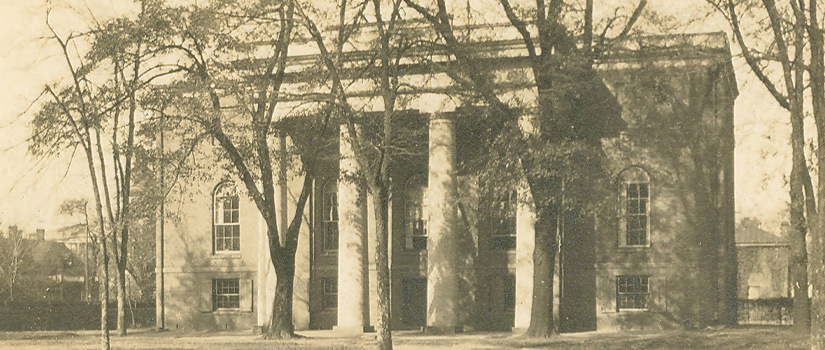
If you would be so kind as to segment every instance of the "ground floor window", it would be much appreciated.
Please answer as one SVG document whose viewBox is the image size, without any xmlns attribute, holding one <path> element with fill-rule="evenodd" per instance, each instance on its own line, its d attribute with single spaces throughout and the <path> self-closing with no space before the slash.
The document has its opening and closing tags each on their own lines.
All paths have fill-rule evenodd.
<svg viewBox="0 0 825 350">
<path fill-rule="evenodd" d="M 505 309 L 515 309 L 516 299 L 516 290 L 515 275 L 509 274 L 505 276 L 503 283 L 503 304 Z"/>
<path fill-rule="evenodd" d="M 648 309 L 649 303 L 650 288 L 649 281 L 649 276 L 635 275 L 627 275 L 623 276 L 617 276 L 617 310 L 640 310 Z"/>
<path fill-rule="evenodd" d="M 322 278 L 322 295 L 323 307 L 327 309 L 332 309 L 337 308 L 338 297 L 337 278 L 331 277 L 329 278 Z"/>
<path fill-rule="evenodd" d="M 227 279 L 212 279 L 212 290 L 213 310 L 226 309 L 240 309 L 240 284 L 238 278 L 231 278 Z"/>
</svg>

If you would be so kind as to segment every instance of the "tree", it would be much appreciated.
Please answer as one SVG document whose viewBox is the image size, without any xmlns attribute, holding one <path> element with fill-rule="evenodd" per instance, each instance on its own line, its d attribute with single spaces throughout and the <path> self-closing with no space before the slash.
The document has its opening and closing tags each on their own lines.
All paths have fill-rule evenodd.
<svg viewBox="0 0 825 350">
<path fill-rule="evenodd" d="M 15 226 L 10 226 L 8 231 L 4 237 L 0 237 L 0 277 L 2 281 L 5 293 L 10 301 L 15 301 L 15 292 L 20 289 L 21 276 L 30 270 L 30 247 L 24 241 L 22 231 Z"/>
<path fill-rule="evenodd" d="M 825 124 L 825 113 L 823 107 L 822 33 L 819 28 L 817 1 L 792 1 L 781 6 L 771 0 L 759 1 L 707 1 L 727 20 L 744 58 L 751 70 L 779 105 L 788 111 L 791 127 L 792 166 L 789 189 L 791 202 L 789 207 L 791 228 L 791 275 L 794 292 L 794 306 L 793 310 L 794 328 L 804 333 L 811 330 L 811 310 L 818 310 L 810 304 L 808 289 L 808 273 L 812 282 L 818 279 L 814 272 L 821 268 L 821 234 L 817 225 L 821 225 L 817 205 L 823 198 L 822 186 L 815 194 L 805 152 L 806 138 L 804 124 L 806 110 L 812 110 L 817 128 L 817 138 L 819 145 L 813 155 L 821 170 L 822 162 L 823 128 Z M 809 233 L 812 237 L 811 246 L 806 247 L 806 237 Z M 814 331 L 811 335 L 813 343 L 821 342 Z M 807 90 L 811 95 L 810 107 L 806 105 Z M 814 284 L 814 296 L 819 288 Z M 808 248 L 811 253 L 809 261 Z M 823 321 L 817 321 L 821 326 Z"/>
<path fill-rule="evenodd" d="M 399 91 L 404 84 L 398 79 L 402 74 L 401 61 L 417 43 L 415 29 L 402 27 L 401 0 L 362 2 L 351 5 L 345 0 L 338 3 L 338 25 L 333 50 L 329 49 L 322 32 L 315 20 L 309 16 L 306 9 L 298 5 L 296 10 L 317 49 L 322 66 L 326 69 L 335 112 L 339 117 L 346 131 L 340 135 L 350 145 L 358 170 L 358 174 L 344 174 L 344 181 L 353 181 L 361 187 L 365 184 L 372 197 L 375 219 L 375 261 L 377 273 L 377 289 L 379 314 L 377 326 L 377 349 L 392 349 L 389 260 L 389 226 L 390 170 L 398 155 L 412 150 L 404 146 L 404 132 L 397 126 L 400 115 L 397 110 Z M 344 82 L 346 65 L 356 65 L 360 63 L 365 65 L 359 68 L 368 71 L 365 78 L 374 82 L 376 92 L 382 101 L 382 111 L 373 115 L 366 114 L 354 107 Z M 368 47 L 375 55 L 375 61 L 361 62 L 349 58 L 343 47 L 362 27 L 362 18 L 367 8 L 371 8 L 377 35 L 369 41 Z M 385 4 L 389 5 L 387 9 L 381 8 Z"/>
<path fill-rule="evenodd" d="M 134 156 L 136 119 L 138 115 L 137 95 L 139 91 L 153 80 L 170 72 L 164 66 L 142 65 L 152 59 L 156 53 L 147 51 L 144 42 L 150 32 L 157 29 L 155 23 L 143 21 L 158 3 L 149 0 L 140 2 L 141 10 L 138 21 L 117 20 L 104 24 L 96 23 L 90 33 L 71 33 L 62 37 L 48 21 L 50 10 L 47 14 L 47 25 L 51 32 L 50 40 L 57 44 L 69 75 L 68 86 L 47 85 L 43 94 L 51 100 L 44 101 L 33 122 L 31 152 L 38 156 L 47 157 L 64 151 L 81 149 L 86 157 L 95 203 L 103 261 L 102 271 L 101 316 L 102 344 L 104 348 L 109 348 L 109 335 L 106 316 L 108 295 L 109 238 L 115 248 L 112 252 L 116 262 L 118 287 L 118 327 L 121 335 L 126 335 L 125 314 L 125 275 L 128 251 L 132 171 Z M 119 136 L 126 127 L 125 143 Z M 87 52 L 81 52 L 79 47 L 91 47 Z M 110 182 L 115 184 L 114 194 L 109 188 Z M 122 126 L 122 118 L 127 120 Z"/>
<path fill-rule="evenodd" d="M 98 169 L 95 163 L 104 164 L 100 133 L 99 114 L 102 106 L 94 104 L 94 98 L 100 96 L 92 91 L 91 84 L 86 78 L 88 68 L 84 71 L 83 66 L 77 67 L 69 51 L 69 42 L 73 36 L 64 39 L 50 27 L 55 41 L 60 46 L 63 57 L 69 69 L 72 80 L 71 86 L 58 90 L 48 85 L 44 90 L 53 99 L 45 103 L 35 117 L 33 124 L 33 137 L 30 149 L 33 154 L 43 156 L 51 154 L 65 148 L 81 146 L 85 155 L 95 201 L 95 208 L 99 222 L 102 256 L 102 271 L 100 300 L 101 308 L 101 348 L 109 350 L 110 346 L 107 312 L 107 302 L 109 298 L 109 260 L 104 216 L 100 181 L 98 179 Z"/>
<path fill-rule="evenodd" d="M 60 205 L 59 212 L 64 215 L 72 217 L 76 215 L 82 215 L 82 221 L 78 224 L 82 229 L 86 239 L 84 246 L 84 300 L 88 301 L 92 300 L 92 295 L 90 281 L 94 280 L 98 266 L 98 238 L 93 233 L 89 218 L 88 207 L 88 200 L 84 199 L 67 199 Z M 92 260 L 91 266 L 93 267 L 90 271 L 90 255 Z"/>
<path fill-rule="evenodd" d="M 289 97 L 281 88 L 286 78 L 288 50 L 293 40 L 295 2 L 250 2 L 220 0 L 201 7 L 167 8 L 159 18 L 170 29 L 158 47 L 179 59 L 177 65 L 185 72 L 172 83 L 158 89 L 174 102 L 174 109 L 158 109 L 172 120 L 189 121 L 189 126 L 214 138 L 230 165 L 229 170 L 239 177 L 266 224 L 270 256 L 277 276 L 277 280 L 270 321 L 266 331 L 266 338 L 290 338 L 294 336 L 292 312 L 293 280 L 295 276 L 295 256 L 304 209 L 312 189 L 314 168 L 323 152 L 318 151 L 318 145 L 327 145 L 329 117 L 311 113 L 301 120 L 281 115 L 279 102 Z M 276 210 L 276 170 L 279 166 L 282 172 L 289 166 L 290 158 L 298 158 L 303 181 L 292 218 L 284 233 L 279 230 L 279 216 Z M 288 156 L 286 148 L 273 146 L 276 140 L 283 146 L 288 136 L 295 151 Z M 228 99 L 235 102 L 235 108 L 227 109 L 225 103 Z M 255 53 L 263 50 L 271 53 L 264 58 Z"/>
<path fill-rule="evenodd" d="M 530 117 L 532 125 L 522 137 L 514 137 L 514 132 L 520 134 L 519 113 L 496 93 L 494 80 L 484 72 L 468 44 L 457 35 L 452 25 L 452 15 L 445 0 L 437 0 L 433 10 L 413 0 L 405 0 L 406 4 L 426 20 L 440 37 L 440 42 L 452 57 L 452 63 L 457 69 L 448 73 L 463 89 L 474 92 L 493 112 L 494 119 L 486 121 L 495 125 L 507 125 L 513 131 L 501 134 L 513 152 L 510 158 L 517 159 L 536 209 L 533 293 L 531 320 L 527 334 L 536 337 L 550 336 L 557 331 L 553 318 L 553 277 L 560 233 L 564 231 L 576 232 L 587 228 L 574 225 L 586 225 L 587 220 L 569 220 L 574 217 L 586 217 L 593 200 L 574 188 L 597 188 L 598 174 L 602 173 L 599 139 L 608 131 L 596 126 L 610 123 L 594 123 L 587 119 L 587 91 L 600 84 L 592 64 L 597 53 L 593 43 L 593 2 L 588 0 L 580 8 L 563 1 L 536 1 L 531 5 L 500 0 L 501 9 L 525 46 L 531 74 L 537 88 L 536 114 Z M 624 28 L 613 38 L 607 37 L 612 33 L 614 18 L 607 20 L 596 42 L 607 43 L 626 37 L 640 17 L 648 1 L 642 0 L 627 18 Z M 607 120 L 619 118 L 615 109 L 604 114 Z"/>
</svg>

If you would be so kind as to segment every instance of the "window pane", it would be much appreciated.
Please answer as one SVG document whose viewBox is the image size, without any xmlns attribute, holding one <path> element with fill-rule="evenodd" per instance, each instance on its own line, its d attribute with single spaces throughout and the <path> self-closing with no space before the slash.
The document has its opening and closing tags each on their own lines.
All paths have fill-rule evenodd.
<svg viewBox="0 0 825 350">
<path fill-rule="evenodd" d="M 338 244 L 338 229 L 337 222 L 324 222 L 324 246 L 325 250 L 337 250 Z"/>
<path fill-rule="evenodd" d="M 648 276 L 617 276 L 617 307 L 619 310 L 624 309 L 648 309 L 649 291 L 649 280 Z"/>
<path fill-rule="evenodd" d="M 412 246 L 407 249 L 419 250 L 426 249 L 427 223 L 427 213 L 425 203 L 425 198 L 427 189 L 426 178 L 422 176 L 415 176 L 408 180 L 404 195 L 406 218 L 406 226 L 408 238 L 412 241 Z"/>
<path fill-rule="evenodd" d="M 628 184 L 627 187 L 627 198 L 629 199 L 638 197 L 638 188 L 637 184 Z"/>
<path fill-rule="evenodd" d="M 425 250 L 427 247 L 427 237 L 425 236 L 417 236 L 413 237 L 413 249 L 416 250 Z"/>
<path fill-rule="evenodd" d="M 322 300 L 324 308 L 337 308 L 337 278 L 321 278 L 322 286 Z"/>
<path fill-rule="evenodd" d="M 219 309 L 237 309 L 240 305 L 239 290 L 240 292 L 239 283 L 239 279 L 217 279 L 212 282 L 213 288 L 213 300 L 214 308 Z"/>
<path fill-rule="evenodd" d="M 624 206 L 625 210 L 623 214 L 624 218 L 624 229 L 626 245 L 646 245 L 648 232 L 649 199 L 648 184 L 644 183 L 626 183 L 627 195 L 623 200 L 625 201 Z"/>
<path fill-rule="evenodd" d="M 504 299 L 503 302 L 505 308 L 510 309 L 515 308 L 515 288 L 516 290 L 515 281 L 515 275 L 508 275 L 504 277 L 503 296 Z"/>
<path fill-rule="evenodd" d="M 338 247 L 338 213 L 337 190 L 337 181 L 327 181 L 323 188 L 321 205 L 322 203 L 322 227 L 321 238 L 322 236 L 321 248 L 325 251 L 336 251 Z"/>
</svg>

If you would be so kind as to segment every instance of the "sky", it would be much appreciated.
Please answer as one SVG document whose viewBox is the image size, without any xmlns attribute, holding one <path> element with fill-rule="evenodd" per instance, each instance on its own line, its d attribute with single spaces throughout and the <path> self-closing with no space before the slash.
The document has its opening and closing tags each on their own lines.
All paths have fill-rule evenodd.
<svg viewBox="0 0 825 350">
<path fill-rule="evenodd" d="M 45 228 L 48 234 L 58 228 L 77 221 L 59 214 L 58 208 L 63 199 L 85 198 L 90 192 L 85 160 L 81 154 L 65 154 L 49 159 L 37 159 L 27 153 L 27 138 L 30 134 L 29 123 L 36 108 L 28 108 L 37 99 L 46 84 L 57 84 L 66 71 L 54 44 L 43 39 L 49 34 L 46 24 L 46 0 L 0 0 L 0 23 L 4 23 L 0 36 L 0 139 L 0 232 L 10 225 L 18 225 L 25 230 Z M 780 222 L 786 219 L 788 196 L 785 188 L 790 167 L 789 128 L 786 115 L 750 73 L 742 60 L 735 58 L 734 63 L 740 94 L 735 107 L 736 142 L 735 165 L 737 221 L 747 216 L 761 219 L 766 230 L 778 233 Z M 85 25 L 94 19 L 101 20 L 134 10 L 128 0 L 52 0 L 54 8 L 49 19 L 60 35 L 83 30 Z M 648 9 L 671 15 L 687 23 L 682 32 L 726 31 L 725 24 L 719 21 L 690 21 L 704 14 L 699 8 L 701 0 L 649 0 Z M 628 0 L 597 0 L 596 5 L 607 2 L 636 3 Z M 70 10 L 67 3 L 80 10 Z M 739 50 L 732 44 L 734 54 Z"/>
</svg>

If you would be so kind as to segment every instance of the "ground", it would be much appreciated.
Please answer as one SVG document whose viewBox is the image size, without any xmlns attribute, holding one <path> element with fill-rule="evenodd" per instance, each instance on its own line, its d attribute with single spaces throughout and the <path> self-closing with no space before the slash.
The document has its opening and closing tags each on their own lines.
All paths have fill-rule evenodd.
<svg viewBox="0 0 825 350">
<path fill-rule="evenodd" d="M 550 339 L 530 339 L 508 333 L 467 333 L 454 336 L 430 336 L 411 331 L 393 332 L 395 349 L 554 349 L 559 348 L 572 349 L 809 349 L 806 337 L 792 332 L 789 328 L 769 327 L 738 327 L 717 330 L 691 331 L 678 331 L 564 334 Z M 150 330 L 136 330 L 127 338 L 112 337 L 112 349 L 341 349 L 368 348 L 374 342 L 374 334 L 353 337 L 331 331 L 315 331 L 299 332 L 305 338 L 287 341 L 268 341 L 255 334 L 236 332 L 181 332 L 177 331 L 157 332 Z M 36 332 L 0 332 L 0 349 L 61 349 L 59 350 L 97 348 L 99 332 L 88 331 L 63 332 L 59 331 L 40 331 Z"/>
</svg>

